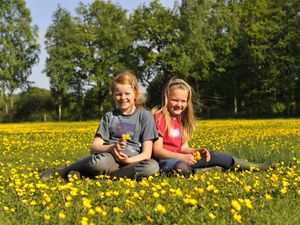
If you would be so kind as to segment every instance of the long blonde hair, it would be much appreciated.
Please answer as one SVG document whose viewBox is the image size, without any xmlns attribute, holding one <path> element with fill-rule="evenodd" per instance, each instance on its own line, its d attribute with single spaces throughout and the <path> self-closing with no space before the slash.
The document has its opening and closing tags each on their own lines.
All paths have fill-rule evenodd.
<svg viewBox="0 0 300 225">
<path fill-rule="evenodd" d="M 114 77 L 111 87 L 112 91 L 113 94 L 115 88 L 115 84 L 120 84 L 124 85 L 126 84 L 131 86 L 134 91 L 135 95 L 135 105 L 137 106 L 141 106 L 142 102 L 142 95 L 141 90 L 139 86 L 138 81 L 135 75 L 132 73 L 128 71 L 124 71 L 119 73 Z"/>
<path fill-rule="evenodd" d="M 171 129 L 171 116 L 167 106 L 168 102 L 168 97 L 169 93 L 175 89 L 180 89 L 188 91 L 187 107 L 180 116 L 179 119 L 181 126 L 182 138 L 182 142 L 185 143 L 192 135 L 195 129 L 195 122 L 193 106 L 192 99 L 192 93 L 193 91 L 190 85 L 182 79 L 175 78 L 171 78 L 167 84 L 165 86 L 162 95 L 162 104 L 160 108 L 154 108 L 152 112 L 156 114 L 161 112 L 165 118 L 166 122 L 166 128 L 165 128 L 169 133 Z M 161 118 L 159 118 L 158 121 L 159 122 Z"/>
</svg>

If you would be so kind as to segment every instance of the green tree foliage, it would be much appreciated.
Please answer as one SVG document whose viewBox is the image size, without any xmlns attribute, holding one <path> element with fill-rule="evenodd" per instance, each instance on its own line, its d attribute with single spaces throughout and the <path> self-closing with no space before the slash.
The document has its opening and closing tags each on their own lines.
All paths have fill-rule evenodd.
<svg viewBox="0 0 300 225">
<path fill-rule="evenodd" d="M 33 87 L 19 94 L 18 100 L 16 101 L 17 105 L 16 110 L 16 115 L 17 121 L 47 121 L 52 120 L 53 114 L 54 106 L 51 94 L 52 93 L 48 90 L 35 87 Z"/>
<path fill-rule="evenodd" d="M 253 87 L 247 94 L 248 104 L 253 106 L 251 110 L 268 113 L 272 113 L 272 108 L 279 103 L 284 104 L 288 115 L 291 115 L 291 108 L 295 100 L 296 83 L 299 78 L 299 2 L 295 1 L 279 1 L 275 0 L 267 1 L 259 1 L 249 0 L 242 3 L 244 15 L 243 24 L 243 29 L 246 39 L 251 63 L 247 64 L 250 70 L 251 79 L 253 83 Z"/>
<path fill-rule="evenodd" d="M 172 9 L 163 7 L 158 0 L 154 0 L 148 5 L 141 5 L 130 14 L 118 6 L 102 0 L 96 0 L 90 4 L 79 4 L 76 16 L 72 17 L 69 12 L 59 7 L 53 17 L 53 24 L 48 28 L 46 45 L 49 54 L 45 70 L 50 78 L 51 90 L 57 105 L 64 106 L 64 115 L 70 119 L 99 118 L 99 112 L 108 111 L 113 105 L 110 93 L 110 86 L 113 75 L 120 70 L 129 69 L 133 71 L 147 88 L 148 108 L 159 104 L 163 84 L 175 75 L 185 79 L 194 87 L 196 98 L 196 112 L 203 115 L 204 111 L 211 115 L 233 114 L 272 115 L 299 115 L 300 111 L 299 46 L 299 24 L 299 1 L 293 0 L 282 1 L 276 0 L 182 0 L 181 4 L 175 3 Z"/>
<path fill-rule="evenodd" d="M 58 117 L 60 121 L 62 117 L 62 111 L 63 103 L 66 98 L 68 91 L 72 88 L 79 92 L 78 96 L 81 96 L 81 91 L 83 86 L 82 81 L 80 76 L 81 74 L 79 70 L 78 72 L 79 64 L 76 59 L 76 55 L 80 46 L 77 33 L 78 33 L 79 29 L 71 15 L 68 11 L 60 7 L 58 7 L 53 16 L 53 21 L 52 25 L 48 29 L 46 35 L 46 39 L 45 43 L 48 54 L 46 61 L 46 65 L 45 70 L 46 74 L 50 79 L 50 87 L 53 95 L 56 101 L 58 108 Z"/>
<path fill-rule="evenodd" d="M 2 0 L 0 2 L 0 83 L 3 97 L 5 104 L 5 110 L 10 122 L 13 120 L 14 106 L 14 93 L 17 89 L 29 86 L 28 77 L 31 73 L 31 68 L 38 60 L 39 46 L 37 43 L 37 26 L 31 26 L 31 17 L 30 12 L 26 7 L 24 0 L 10 0 L 6 1 Z"/>
<path fill-rule="evenodd" d="M 92 4 L 88 5 L 81 4 L 77 11 L 78 11 L 82 36 L 82 45 L 85 53 L 81 60 L 83 68 L 86 72 L 88 83 L 87 84 L 97 89 L 97 97 L 99 109 L 102 114 L 103 110 L 103 106 L 105 102 L 105 98 L 109 95 L 112 77 L 115 73 L 126 68 L 125 64 L 125 60 L 127 56 L 127 49 L 131 42 L 130 36 L 128 34 L 127 28 L 128 20 L 126 16 L 126 11 L 122 9 L 118 6 L 111 3 L 99 0 L 95 0 Z"/>
</svg>

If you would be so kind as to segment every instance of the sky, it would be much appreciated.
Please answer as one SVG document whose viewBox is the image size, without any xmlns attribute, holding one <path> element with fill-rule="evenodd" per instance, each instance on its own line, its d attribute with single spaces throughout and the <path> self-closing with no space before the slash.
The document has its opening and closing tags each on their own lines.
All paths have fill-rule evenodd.
<svg viewBox="0 0 300 225">
<path fill-rule="evenodd" d="M 31 0 L 25 0 L 27 8 L 31 11 L 32 25 L 37 25 L 39 28 L 39 37 L 38 41 L 41 46 L 41 52 L 39 56 L 40 59 L 38 64 L 34 65 L 32 68 L 32 73 L 28 80 L 35 81 L 33 85 L 41 88 L 50 89 L 49 78 L 42 72 L 45 66 L 45 62 L 47 55 L 44 44 L 45 39 L 44 36 L 47 30 L 47 27 L 51 25 L 52 21 L 52 15 L 59 5 L 64 8 L 71 12 L 72 15 L 75 15 L 75 10 L 79 5 L 80 1 L 85 4 L 89 4 L 93 2 L 93 0 Z M 140 5 L 144 4 L 148 5 L 151 0 L 111 0 L 111 2 L 117 4 L 123 8 L 123 9 L 127 9 L 129 13 Z M 161 4 L 166 7 L 172 8 L 176 0 L 160 0 Z"/>
</svg>

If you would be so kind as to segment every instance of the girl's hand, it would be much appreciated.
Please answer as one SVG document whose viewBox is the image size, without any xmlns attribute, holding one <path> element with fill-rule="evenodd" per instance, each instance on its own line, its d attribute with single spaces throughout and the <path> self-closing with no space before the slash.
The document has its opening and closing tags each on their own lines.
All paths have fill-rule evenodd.
<svg viewBox="0 0 300 225">
<path fill-rule="evenodd" d="M 200 152 L 201 158 L 204 158 L 207 162 L 210 161 L 211 157 L 209 151 L 205 148 L 201 148 L 196 151 Z"/>
<path fill-rule="evenodd" d="M 124 151 L 127 145 L 127 141 L 125 140 L 119 140 L 115 145 L 117 151 L 119 152 Z"/>
<path fill-rule="evenodd" d="M 193 154 L 182 154 L 181 158 L 182 158 L 183 161 L 190 165 L 193 165 L 197 162 L 194 157 Z"/>
<path fill-rule="evenodd" d="M 110 151 L 111 153 L 118 162 L 125 162 L 128 158 L 128 157 L 125 153 L 121 152 L 124 151 L 127 144 L 127 142 L 122 140 L 120 140 L 120 141 L 113 145 L 111 151 Z"/>
</svg>

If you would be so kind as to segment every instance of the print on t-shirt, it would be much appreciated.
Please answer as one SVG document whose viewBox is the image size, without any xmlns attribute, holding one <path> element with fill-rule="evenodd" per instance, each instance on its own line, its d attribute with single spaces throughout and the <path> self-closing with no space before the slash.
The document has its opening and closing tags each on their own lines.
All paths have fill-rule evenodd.
<svg viewBox="0 0 300 225">
<path fill-rule="evenodd" d="M 170 137 L 175 138 L 179 136 L 180 135 L 180 131 L 177 127 L 176 129 L 172 128 L 171 127 L 170 136 Z"/>
<path fill-rule="evenodd" d="M 125 123 L 121 123 L 116 126 L 116 135 L 121 136 L 121 135 L 127 133 L 125 134 L 129 134 L 132 138 L 133 137 L 135 132 L 136 124 Z"/>
</svg>

